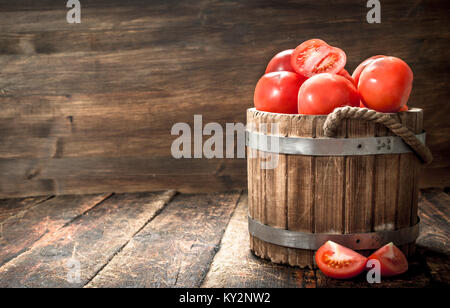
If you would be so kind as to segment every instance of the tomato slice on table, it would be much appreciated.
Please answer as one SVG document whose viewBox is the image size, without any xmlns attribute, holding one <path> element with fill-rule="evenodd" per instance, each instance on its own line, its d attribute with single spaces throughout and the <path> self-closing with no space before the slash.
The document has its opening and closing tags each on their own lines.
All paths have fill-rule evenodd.
<svg viewBox="0 0 450 308">
<path fill-rule="evenodd" d="M 338 48 L 330 46 L 322 40 L 318 39 L 313 39 L 305 42 L 296 47 L 291 57 L 291 64 L 294 70 L 299 74 L 306 77 L 310 77 L 316 74 L 323 73 L 338 73 L 345 67 L 346 61 L 346 55 L 344 51 Z"/>
<path fill-rule="evenodd" d="M 266 74 L 272 72 L 282 71 L 295 72 L 291 65 L 291 56 L 294 50 L 295 49 L 288 49 L 290 50 L 285 50 L 275 55 L 269 62 L 265 72 Z"/>
<path fill-rule="evenodd" d="M 399 248 L 397 248 L 392 242 L 379 249 L 371 255 L 368 259 L 377 259 L 380 263 L 381 276 L 393 276 L 401 274 L 408 270 L 408 262 L 405 256 Z"/>
<path fill-rule="evenodd" d="M 324 245 L 319 248 L 315 255 L 316 262 L 320 270 L 328 277 L 339 279 L 346 279 L 354 277 L 360 274 L 365 268 L 367 258 L 350 249 L 328 240 Z"/>
</svg>

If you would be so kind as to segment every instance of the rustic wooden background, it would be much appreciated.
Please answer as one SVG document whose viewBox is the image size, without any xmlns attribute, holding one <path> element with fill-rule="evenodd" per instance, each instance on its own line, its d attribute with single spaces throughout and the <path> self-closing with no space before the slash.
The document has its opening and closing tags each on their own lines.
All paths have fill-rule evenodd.
<svg viewBox="0 0 450 308">
<path fill-rule="evenodd" d="M 67 24 L 65 1 L 0 1 L 0 198 L 27 195 L 139 191 L 172 188 L 185 192 L 238 189 L 246 187 L 246 161 L 242 159 L 206 159 L 176 160 L 171 157 L 170 146 L 175 137 L 170 135 L 171 126 L 177 122 L 193 123 L 193 114 L 202 114 L 204 122 L 245 122 L 245 109 L 252 106 L 253 89 L 267 62 L 276 52 L 293 47 L 306 39 L 318 37 L 346 50 L 348 58 L 347 70 L 351 71 L 365 58 L 378 54 L 395 55 L 407 61 L 415 73 L 414 89 L 409 105 L 425 109 L 424 126 L 428 133 L 428 142 L 435 157 L 434 163 L 426 169 L 421 180 L 422 187 L 437 186 L 450 186 L 449 105 L 450 2 L 445 0 L 382 1 L 382 24 L 368 24 L 365 19 L 367 11 L 366 1 L 337 0 L 333 1 L 222 1 L 216 0 L 174 1 L 162 0 L 156 1 L 82 0 L 81 24 Z"/>
</svg>

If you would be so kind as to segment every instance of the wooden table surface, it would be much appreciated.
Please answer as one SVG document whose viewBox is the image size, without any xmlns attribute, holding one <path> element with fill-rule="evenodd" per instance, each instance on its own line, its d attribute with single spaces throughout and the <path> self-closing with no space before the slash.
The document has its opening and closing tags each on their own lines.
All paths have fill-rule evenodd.
<svg viewBox="0 0 450 308">
<path fill-rule="evenodd" d="M 417 254 L 410 262 L 410 270 L 401 276 L 382 280 L 381 284 L 368 284 L 364 274 L 352 280 L 340 281 L 326 278 L 319 270 L 303 269 L 273 264 L 255 257 L 249 250 L 247 226 L 247 195 L 245 191 L 203 194 L 178 194 L 173 191 L 145 193 L 50 196 L 0 200 L 0 287 L 449 287 L 449 262 L 450 248 L 449 239 L 450 197 L 445 190 L 429 189 L 421 192 L 420 202 L 421 234 L 418 240 Z"/>
</svg>

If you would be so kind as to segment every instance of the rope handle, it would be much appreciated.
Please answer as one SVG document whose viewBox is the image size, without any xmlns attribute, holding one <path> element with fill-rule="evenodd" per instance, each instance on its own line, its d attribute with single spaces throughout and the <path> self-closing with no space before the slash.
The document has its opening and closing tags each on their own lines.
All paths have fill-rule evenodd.
<svg viewBox="0 0 450 308">
<path fill-rule="evenodd" d="M 388 114 L 365 108 L 353 107 L 348 106 L 346 107 L 342 107 L 336 108 L 333 112 L 328 115 L 323 127 L 325 136 L 330 137 L 334 137 L 336 134 L 337 128 L 342 119 L 360 119 L 371 122 L 382 124 L 388 128 L 391 132 L 400 137 L 407 144 L 408 144 L 425 165 L 429 164 L 433 159 L 432 155 L 428 147 L 423 143 L 404 125 L 392 117 Z"/>
</svg>

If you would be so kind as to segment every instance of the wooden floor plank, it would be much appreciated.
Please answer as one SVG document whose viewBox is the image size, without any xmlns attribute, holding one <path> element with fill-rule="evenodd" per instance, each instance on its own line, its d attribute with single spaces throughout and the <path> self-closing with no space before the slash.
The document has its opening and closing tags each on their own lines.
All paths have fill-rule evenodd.
<svg viewBox="0 0 450 308">
<path fill-rule="evenodd" d="M 419 209 L 419 214 L 421 221 L 421 233 L 417 241 L 420 253 L 424 256 L 426 264 L 429 270 L 432 281 L 432 286 L 443 287 L 450 287 L 450 227 L 449 223 L 450 215 L 450 197 L 445 191 L 437 189 L 427 189 L 421 191 Z"/>
<path fill-rule="evenodd" d="M 160 193 L 147 193 L 114 195 L 54 233 L 46 237 L 37 243 L 29 250 L 0 267 L 0 287 L 81 287 L 91 280 L 124 245 L 150 220 L 157 214 L 174 195 L 174 190 Z M 63 220 L 68 211 L 64 208 L 60 208 L 58 212 Z"/>
<path fill-rule="evenodd" d="M 91 281 L 86 287 L 198 287 L 203 279 L 216 252 L 221 238 L 231 215 L 239 199 L 240 192 L 204 194 L 196 195 L 180 195 L 164 209 L 164 211 L 153 220 L 129 242 L 127 246 Z"/>
<path fill-rule="evenodd" d="M 84 195 L 80 196 L 76 195 L 57 196 L 30 208 L 25 204 L 23 209 L 20 213 L 11 216 L 0 222 L 0 266 L 27 250 L 38 241 L 43 240 L 45 237 L 50 236 L 65 225 L 107 198 L 111 194 L 101 194 L 97 195 Z M 49 197 L 33 198 L 33 203 L 44 200 Z M 1 207 L 0 211 L 4 210 Z"/>
<path fill-rule="evenodd" d="M 41 196 L 37 197 L 18 198 L 10 199 L 0 199 L 0 226 L 6 220 L 14 216 L 18 215 L 22 215 L 28 209 L 33 206 L 52 197 L 50 196 Z"/>
<path fill-rule="evenodd" d="M 450 196 L 445 192 L 441 189 L 434 188 L 432 189 L 422 189 L 421 193 L 433 206 L 435 210 L 439 215 L 440 219 L 448 225 L 450 221 Z"/>
<path fill-rule="evenodd" d="M 446 287 L 446 288 L 450 287 L 450 256 L 444 254 L 438 253 L 431 251 L 425 251 L 421 253 L 423 253 L 427 267 L 428 267 L 432 281 L 432 287 Z"/>
<path fill-rule="evenodd" d="M 419 237 L 417 240 L 417 244 L 427 250 L 448 255 L 450 256 L 450 228 L 449 224 L 450 216 L 449 212 L 450 198 L 447 194 L 441 191 L 424 190 L 421 193 L 419 201 L 419 216 L 421 220 L 421 232 Z"/>
<path fill-rule="evenodd" d="M 252 254 L 249 249 L 249 241 L 247 217 L 247 205 L 248 197 L 246 193 L 241 199 L 232 217 L 222 240 L 220 249 L 216 255 L 209 271 L 201 287 L 211 288 L 210 287 L 255 288 L 265 287 L 269 288 L 276 287 L 315 287 L 314 271 L 308 270 L 302 270 L 298 268 L 273 264 L 257 257 Z"/>
<path fill-rule="evenodd" d="M 194 195 L 180 195 L 165 207 L 176 192 L 126 194 L 110 196 L 106 194 L 97 195 L 42 197 L 0 200 L 0 287 L 234 287 L 238 288 L 257 287 L 337 287 L 356 288 L 405 287 L 448 287 L 450 274 L 449 229 L 449 195 L 442 190 L 428 189 L 421 192 L 419 207 L 422 226 L 418 244 L 418 254 L 411 260 L 409 272 L 393 278 L 382 278 L 382 284 L 368 284 L 365 273 L 353 279 L 344 281 L 327 278 L 319 270 L 315 271 L 274 264 L 256 257 L 250 252 L 247 225 L 248 193 L 235 192 Z M 70 282 L 67 277 L 73 269 L 68 261 L 79 261 L 80 269 L 80 280 Z"/>
</svg>

